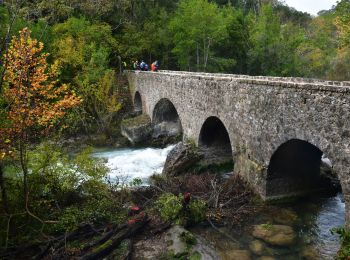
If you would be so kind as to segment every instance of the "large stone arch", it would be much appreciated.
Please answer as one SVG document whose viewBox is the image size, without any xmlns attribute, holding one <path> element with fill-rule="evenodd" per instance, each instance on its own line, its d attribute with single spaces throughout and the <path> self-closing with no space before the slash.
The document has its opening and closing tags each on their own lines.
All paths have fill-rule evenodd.
<svg viewBox="0 0 350 260">
<path fill-rule="evenodd" d="M 229 133 L 227 128 L 224 124 L 222 120 L 215 116 L 208 116 L 205 120 L 201 127 L 198 137 L 198 148 L 203 152 L 205 156 L 205 160 L 209 164 L 219 164 L 224 163 L 233 162 L 233 158 L 232 145 Z"/>
<path fill-rule="evenodd" d="M 332 184 L 332 180 L 336 179 L 332 172 L 332 163 L 326 156 L 323 151 L 316 146 L 306 141 L 298 139 L 291 139 L 279 146 L 272 155 L 267 168 L 266 177 L 266 197 L 270 199 L 285 197 L 304 195 L 310 193 L 323 190 L 331 190 L 335 188 Z"/>
<path fill-rule="evenodd" d="M 153 109 L 152 116 L 152 122 L 154 126 L 154 137 L 169 136 L 175 136 L 182 135 L 183 131 L 182 124 L 179 114 L 176 108 L 172 102 L 167 98 L 161 98 L 155 105 Z"/>
</svg>

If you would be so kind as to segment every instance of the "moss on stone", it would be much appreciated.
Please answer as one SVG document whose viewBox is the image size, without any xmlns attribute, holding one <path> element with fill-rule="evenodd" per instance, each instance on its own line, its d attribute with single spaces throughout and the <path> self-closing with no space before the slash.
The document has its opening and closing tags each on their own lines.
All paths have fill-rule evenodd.
<svg viewBox="0 0 350 260">
<path fill-rule="evenodd" d="M 142 115 L 131 118 L 129 118 L 122 120 L 121 125 L 125 127 L 134 127 L 139 126 L 146 125 L 151 123 L 151 120 L 149 116 L 145 114 L 142 114 Z"/>
</svg>

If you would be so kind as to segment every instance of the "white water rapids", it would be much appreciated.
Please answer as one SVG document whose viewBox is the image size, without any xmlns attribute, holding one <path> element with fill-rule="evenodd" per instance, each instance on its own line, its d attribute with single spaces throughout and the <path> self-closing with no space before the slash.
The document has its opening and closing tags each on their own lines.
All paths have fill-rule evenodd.
<svg viewBox="0 0 350 260">
<path fill-rule="evenodd" d="M 99 158 L 103 158 L 107 160 L 107 165 L 110 170 L 109 175 L 112 180 L 117 180 L 120 182 L 128 183 L 129 182 L 136 178 L 140 178 L 144 184 L 148 184 L 148 179 L 151 175 L 155 174 L 159 174 L 162 172 L 167 155 L 174 146 L 174 144 L 163 149 L 157 148 L 128 148 L 108 150 L 95 152 L 93 155 Z"/>
</svg>

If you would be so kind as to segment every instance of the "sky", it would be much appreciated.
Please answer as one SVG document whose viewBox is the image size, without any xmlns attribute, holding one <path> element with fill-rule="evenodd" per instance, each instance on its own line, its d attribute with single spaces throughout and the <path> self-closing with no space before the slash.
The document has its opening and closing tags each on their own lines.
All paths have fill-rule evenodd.
<svg viewBox="0 0 350 260">
<path fill-rule="evenodd" d="M 316 16 L 319 11 L 323 10 L 327 10 L 331 9 L 332 6 L 336 4 L 337 0 L 284 0 L 287 5 L 294 8 L 299 11 L 307 12 L 311 14 Z"/>
</svg>

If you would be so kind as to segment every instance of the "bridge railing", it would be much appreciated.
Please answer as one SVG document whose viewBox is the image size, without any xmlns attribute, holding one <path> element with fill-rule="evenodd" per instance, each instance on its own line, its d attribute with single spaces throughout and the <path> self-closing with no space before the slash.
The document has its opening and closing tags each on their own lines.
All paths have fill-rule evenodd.
<svg viewBox="0 0 350 260">
<path fill-rule="evenodd" d="M 209 76 L 220 77 L 225 77 L 243 79 L 248 79 L 263 80 L 270 81 L 287 82 L 304 83 L 308 83 L 321 85 L 342 86 L 350 86 L 350 81 L 331 81 L 319 79 L 312 78 L 292 77 L 285 77 L 263 76 L 254 76 L 239 74 L 232 74 L 216 73 L 194 72 L 182 71 L 160 70 L 160 72 L 168 74 L 180 74 L 187 75 L 202 76 L 206 76 L 211 77 Z"/>
</svg>

